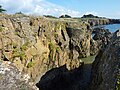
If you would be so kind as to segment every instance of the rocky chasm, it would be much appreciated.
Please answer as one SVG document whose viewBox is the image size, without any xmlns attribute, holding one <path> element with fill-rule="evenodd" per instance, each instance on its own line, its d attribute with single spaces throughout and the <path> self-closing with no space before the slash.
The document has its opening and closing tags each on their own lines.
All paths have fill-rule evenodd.
<svg viewBox="0 0 120 90">
<path fill-rule="evenodd" d="M 108 47 L 108 46 L 111 41 L 112 33 L 103 29 L 99 29 L 99 28 L 93 30 L 91 27 L 91 23 L 94 23 L 95 25 L 100 24 L 109 24 L 111 20 L 107 19 L 96 19 L 90 20 L 82 19 L 84 20 L 70 19 L 57 19 L 41 17 L 28 16 L 21 14 L 10 15 L 4 14 L 0 14 L 0 71 L 0 87 L 2 84 L 1 90 L 6 90 L 4 89 L 11 90 L 17 90 L 15 89 L 21 90 L 21 88 L 27 90 L 34 90 L 38 89 L 35 86 L 36 79 L 42 77 L 40 82 L 36 85 L 42 90 L 85 90 L 89 88 L 88 84 L 84 84 L 80 81 L 79 83 L 78 80 L 81 80 L 81 76 L 80 76 L 82 72 L 84 64 L 81 58 L 90 56 L 91 55 L 95 55 L 104 48 Z M 99 67 L 100 66 L 94 64 L 97 60 L 93 63 L 93 76 L 97 77 L 96 73 L 94 69 L 95 67 Z M 92 80 L 92 84 L 90 88 L 93 88 L 94 84 L 93 82 L 97 83 L 95 78 L 91 76 L 93 78 Z M 95 34 L 93 38 L 92 36 L 93 32 Z M 9 82 L 14 82 L 10 84 L 6 83 Z M 8 78 L 7 80 L 4 78 Z M 10 76 L 12 77 L 7 77 Z"/>
</svg>

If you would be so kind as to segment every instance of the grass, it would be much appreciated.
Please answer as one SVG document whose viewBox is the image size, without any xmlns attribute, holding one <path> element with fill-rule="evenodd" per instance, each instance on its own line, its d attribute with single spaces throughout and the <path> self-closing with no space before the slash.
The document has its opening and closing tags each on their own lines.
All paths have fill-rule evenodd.
<svg viewBox="0 0 120 90">
<path fill-rule="evenodd" d="M 12 43 L 13 47 L 13 58 L 18 57 L 20 57 L 20 60 L 23 61 L 26 57 L 25 52 L 28 48 L 29 42 L 28 41 L 24 44 L 19 48 L 18 48 L 16 43 Z"/>
<path fill-rule="evenodd" d="M 10 43 L 12 44 L 14 49 L 18 48 L 17 47 L 17 43 Z"/>
<path fill-rule="evenodd" d="M 59 47 L 56 47 L 56 51 L 57 53 L 61 50 L 60 49 Z"/>
<path fill-rule="evenodd" d="M 53 58 L 54 48 L 54 44 L 51 42 L 50 41 L 49 46 L 50 53 L 49 56 L 52 60 Z"/>
<path fill-rule="evenodd" d="M 54 51 L 54 44 L 51 42 L 50 41 L 49 46 L 50 51 Z"/>
<path fill-rule="evenodd" d="M 86 64 L 90 64 L 94 61 L 95 57 L 95 55 L 93 56 L 89 56 L 85 58 L 79 58 Z"/>
<path fill-rule="evenodd" d="M 2 74 L 0 74 L 0 80 L 4 79 L 3 78 Z"/>
<path fill-rule="evenodd" d="M 17 52 L 13 52 L 13 58 L 18 57 L 20 57 L 20 60 L 24 60 L 26 57 L 25 53 L 21 51 L 20 52 L 16 51 Z"/>
<path fill-rule="evenodd" d="M 120 90 L 120 75 L 117 75 L 117 79 L 116 86 L 116 90 Z"/>
<path fill-rule="evenodd" d="M 54 37 L 58 37 L 58 34 L 56 33 L 54 33 Z"/>
<path fill-rule="evenodd" d="M 27 68 L 30 68 L 34 66 L 34 65 L 33 61 L 30 61 L 27 66 Z"/>
<path fill-rule="evenodd" d="M 29 42 L 27 41 L 26 43 L 21 46 L 21 50 L 24 51 L 28 49 Z"/>
<path fill-rule="evenodd" d="M 4 31 L 3 30 L 2 26 L 0 26 L 0 32 Z"/>
</svg>

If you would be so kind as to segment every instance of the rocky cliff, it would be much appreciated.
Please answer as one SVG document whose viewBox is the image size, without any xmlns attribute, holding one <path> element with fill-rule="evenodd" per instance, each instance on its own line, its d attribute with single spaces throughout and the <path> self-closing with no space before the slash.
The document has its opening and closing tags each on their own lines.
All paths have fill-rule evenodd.
<svg viewBox="0 0 120 90">
<path fill-rule="evenodd" d="M 119 73 L 120 65 L 120 30 L 119 30 L 115 32 L 111 39 L 109 45 L 108 43 L 107 47 L 100 51 L 97 56 L 93 64 L 93 69 L 92 74 L 93 72 L 92 79 L 91 90 L 116 90 L 114 89 L 119 90 L 120 88 L 119 80 L 120 78 L 119 79 L 120 71 Z"/>
<path fill-rule="evenodd" d="M 19 71 L 11 62 L 7 61 L 0 61 L 0 90 L 38 90 L 38 89 L 35 85 L 34 83 L 29 81 L 30 77 L 29 75 Z"/>
<path fill-rule="evenodd" d="M 42 76 L 45 72 L 53 68 L 62 66 L 66 64 L 68 70 L 69 69 L 70 70 L 76 68 L 80 66 L 82 61 L 79 59 L 82 57 L 86 57 L 90 55 L 90 45 L 91 33 L 90 26 L 88 23 L 84 22 L 70 22 L 63 20 L 53 19 L 41 17 L 27 16 L 22 14 L 8 15 L 4 14 L 0 14 L 0 60 L 4 61 L 8 61 L 12 62 L 21 72 L 29 73 L 28 74 L 32 79 L 30 80 L 35 80 L 37 76 Z"/>
<path fill-rule="evenodd" d="M 102 19 L 97 21 L 96 23 L 97 18 L 95 21 L 90 21 L 86 19 L 85 20 L 67 19 L 56 19 L 37 16 L 28 16 L 21 14 L 8 15 L 4 14 L 0 14 L 0 56 L 1 66 L 5 64 L 4 63 L 8 62 L 12 63 L 8 65 L 8 67 L 9 71 L 13 72 L 12 77 L 7 79 L 11 80 L 15 76 L 16 76 L 14 80 L 12 81 L 16 81 L 18 80 L 14 86 L 13 82 L 10 89 L 14 89 L 17 85 L 21 84 L 26 89 L 32 90 L 36 87 L 31 87 L 28 82 L 35 82 L 39 80 L 41 76 L 43 76 L 38 84 L 38 88 L 40 84 L 42 89 L 43 90 L 53 90 L 51 86 L 52 84 L 54 88 L 55 85 L 61 86 L 63 81 L 67 81 L 63 84 L 66 85 L 63 90 L 78 90 L 85 89 L 84 83 L 82 83 L 75 80 L 82 80 L 82 75 L 81 77 L 83 61 L 82 62 L 80 58 L 87 57 L 91 55 L 94 55 L 98 53 L 98 51 L 105 47 L 111 42 L 110 39 L 112 35 L 109 31 L 104 30 L 100 29 L 94 30 L 91 29 L 91 25 L 106 24 L 110 23 L 108 19 L 104 20 Z M 103 54 L 99 54 L 97 57 L 100 57 L 99 60 L 96 59 L 93 65 L 93 76 L 97 78 L 96 72 L 102 71 L 102 63 L 104 66 L 104 63 L 100 62 L 99 62 L 101 59 Z M 17 78 L 17 76 L 20 77 L 25 74 L 26 73 L 27 74 L 29 78 L 27 83 L 23 82 L 24 83 L 20 83 L 22 78 Z M 6 85 L 4 82 L 8 76 L 6 76 L 8 72 L 8 71 L 3 74 L 0 72 L 1 78 L 0 76 L 1 81 L 0 83 Z M 92 84 L 93 87 L 96 82 L 97 79 L 93 79 Z M 95 67 L 100 67 L 100 69 L 96 70 Z M 106 53 L 105 57 L 106 56 L 107 56 L 106 50 L 106 52 L 103 51 L 101 52 Z M 56 86 L 55 90 L 59 88 Z M 92 37 L 93 32 L 95 35 Z M 48 83 L 48 81 L 52 82 L 53 83 Z M 0 68 L 1 71 L 4 68 Z M 9 67 L 14 69 L 9 69 Z M 57 84 L 54 85 L 54 83 L 58 83 Z M 62 87 L 58 89 L 63 89 Z M 90 23 L 95 23 L 96 24 L 92 24 Z M 110 65 L 106 65 L 106 67 L 108 66 Z M 20 73 L 24 73 L 24 74 L 20 74 Z M 20 85 L 18 88 L 21 87 Z M 109 48 L 111 44 L 110 43 Z M 71 83 L 68 82 L 73 82 Z"/>
<path fill-rule="evenodd" d="M 82 20 L 87 22 L 92 26 L 102 25 L 113 24 L 120 24 L 120 19 L 116 19 L 102 18 L 82 18 Z"/>
</svg>

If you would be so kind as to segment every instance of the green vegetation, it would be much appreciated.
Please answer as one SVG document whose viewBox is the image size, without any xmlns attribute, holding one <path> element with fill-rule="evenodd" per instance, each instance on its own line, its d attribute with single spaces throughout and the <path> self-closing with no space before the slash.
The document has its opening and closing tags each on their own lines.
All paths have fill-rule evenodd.
<svg viewBox="0 0 120 90">
<path fill-rule="evenodd" d="M 61 50 L 60 49 L 59 47 L 56 47 L 56 51 L 57 53 Z"/>
<path fill-rule="evenodd" d="M 26 43 L 21 46 L 21 50 L 24 51 L 28 49 L 29 42 L 27 41 Z"/>
<path fill-rule="evenodd" d="M 80 18 L 100 18 L 97 16 L 95 16 L 91 14 L 87 14 L 89 15 L 82 15 L 84 16 Z"/>
<path fill-rule="evenodd" d="M 49 44 L 50 53 L 49 54 L 50 59 L 53 60 L 54 49 L 54 45 L 51 41 Z"/>
<path fill-rule="evenodd" d="M 18 57 L 20 57 L 20 60 L 24 60 L 26 57 L 25 53 L 21 51 L 19 52 L 20 51 L 16 51 L 19 49 L 16 49 L 15 53 L 14 51 L 13 54 L 13 58 Z"/>
<path fill-rule="evenodd" d="M 57 19 L 57 17 L 50 15 L 42 15 L 45 17 Z"/>
<path fill-rule="evenodd" d="M 3 77 L 1 73 L 0 76 L 0 80 L 4 78 Z"/>
<path fill-rule="evenodd" d="M 71 16 L 67 15 L 62 15 L 58 18 L 71 18 Z"/>
<path fill-rule="evenodd" d="M 116 86 L 116 90 L 120 90 L 120 75 L 117 75 L 117 79 Z"/>
<path fill-rule="evenodd" d="M 51 42 L 50 41 L 49 46 L 50 51 L 54 51 L 54 44 Z"/>
<path fill-rule="evenodd" d="M 20 86 L 19 90 L 26 90 L 26 86 L 23 82 Z"/>
<path fill-rule="evenodd" d="M 60 29 L 60 25 L 57 24 L 55 27 L 55 30 L 59 30 Z"/>
<path fill-rule="evenodd" d="M 1 5 L 0 4 L 0 13 L 2 13 L 7 10 L 3 9 Z"/>
<path fill-rule="evenodd" d="M 56 33 L 54 33 L 54 37 L 58 37 L 58 34 Z"/>
<path fill-rule="evenodd" d="M 93 63 L 93 62 L 95 59 L 95 55 L 93 56 L 89 56 L 85 58 L 80 58 L 85 64 L 89 64 Z"/>
<path fill-rule="evenodd" d="M 30 68 L 34 66 L 34 65 L 33 61 L 30 61 L 27 66 L 27 68 Z"/>
<path fill-rule="evenodd" d="M 20 52 L 19 54 L 20 60 L 24 60 L 26 57 L 25 53 L 24 52 Z"/>
<path fill-rule="evenodd" d="M 19 12 L 14 13 L 16 14 L 23 14 L 21 11 Z"/>
<path fill-rule="evenodd" d="M 2 26 L 0 26 L 0 32 L 4 31 L 3 30 Z"/>
<path fill-rule="evenodd" d="M 86 34 L 84 29 L 81 29 L 81 34 Z"/>
<path fill-rule="evenodd" d="M 24 60 L 26 57 L 25 52 L 28 48 L 28 46 L 29 42 L 27 42 L 21 46 L 19 50 L 19 48 L 17 48 L 17 44 L 15 43 L 13 43 L 13 58 L 18 57 L 20 57 L 20 60 Z"/>
<path fill-rule="evenodd" d="M 15 49 L 17 48 L 17 43 L 13 42 L 10 44 L 14 47 L 12 48 Z"/>
</svg>

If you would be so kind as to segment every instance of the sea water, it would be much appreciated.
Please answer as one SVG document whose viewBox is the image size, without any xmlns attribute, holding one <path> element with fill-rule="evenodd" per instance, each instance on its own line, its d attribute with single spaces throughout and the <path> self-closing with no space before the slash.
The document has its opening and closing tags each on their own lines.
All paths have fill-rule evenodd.
<svg viewBox="0 0 120 90">
<path fill-rule="evenodd" d="M 109 29 L 109 31 L 113 33 L 119 29 L 120 29 L 120 24 L 111 24 L 107 25 L 102 25 L 96 26 L 93 28 L 100 27 L 105 29 Z"/>
</svg>

